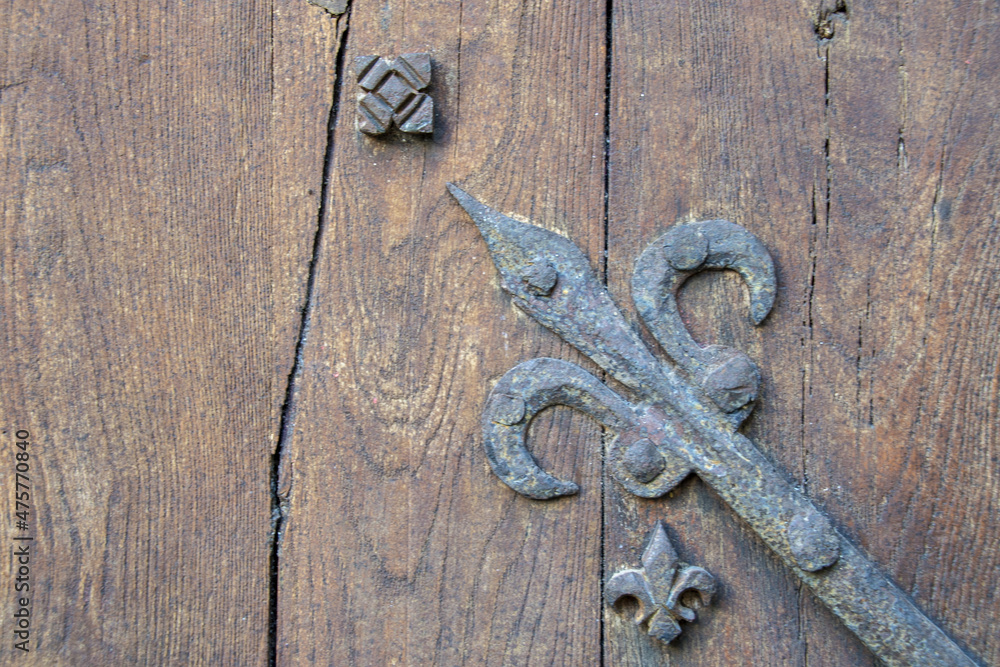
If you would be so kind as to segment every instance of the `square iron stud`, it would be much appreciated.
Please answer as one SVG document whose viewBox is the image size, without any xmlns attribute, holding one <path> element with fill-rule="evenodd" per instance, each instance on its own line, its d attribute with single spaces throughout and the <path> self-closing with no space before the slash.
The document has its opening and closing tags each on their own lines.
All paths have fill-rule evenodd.
<svg viewBox="0 0 1000 667">
<path fill-rule="evenodd" d="M 359 86 L 357 125 L 360 131 L 370 135 L 384 135 L 395 125 L 402 132 L 414 134 L 431 134 L 433 130 L 433 99 L 423 91 L 431 82 L 431 61 L 429 53 L 410 53 L 392 59 L 376 56 L 361 56 L 355 58 L 355 69 Z"/>
</svg>

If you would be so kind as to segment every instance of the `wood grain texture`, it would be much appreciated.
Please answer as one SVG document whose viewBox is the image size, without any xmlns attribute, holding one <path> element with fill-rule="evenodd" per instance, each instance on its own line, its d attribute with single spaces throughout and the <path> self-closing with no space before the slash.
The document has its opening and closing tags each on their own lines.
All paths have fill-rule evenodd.
<svg viewBox="0 0 1000 667">
<path fill-rule="evenodd" d="M 33 652 L 19 664 L 406 665 L 874 665 L 876 661 L 707 487 L 691 478 L 661 501 L 629 498 L 603 470 L 601 429 L 568 408 L 548 411 L 532 426 L 530 447 L 545 468 L 579 482 L 581 495 L 543 503 L 518 496 L 492 474 L 482 450 L 479 417 L 490 388 L 509 367 L 541 355 L 592 365 L 509 303 L 477 230 L 444 189 L 453 180 L 489 205 L 567 235 L 588 255 L 629 318 L 631 266 L 645 246 L 678 220 L 726 217 L 757 234 L 775 255 L 780 290 L 775 310 L 760 328 L 749 325 L 743 287 L 732 274 L 698 276 L 683 289 L 682 311 L 697 340 L 735 345 L 760 362 L 764 379 L 760 402 L 745 431 L 844 531 L 984 665 L 1000 665 L 1000 603 L 994 582 L 1000 567 L 1000 292 L 996 280 L 1000 203 L 1000 8 L 989 3 L 657 0 L 583 1 L 355 0 L 339 19 L 302 0 L 237 5 L 11 0 L 0 14 L 0 332 L 1 479 L 12 484 L 15 429 L 32 433 Z M 682 560 L 710 569 L 721 582 L 718 600 L 665 649 L 601 602 L 601 583 L 613 570 L 638 565 L 643 539 L 655 519 L 664 519 Z M 434 59 L 435 136 L 370 139 L 355 131 L 353 56 L 429 51 Z M 0 592 L 12 591 L 10 559 L 0 571 Z M 14 662 L 11 643 L 4 641 L 0 663 Z"/>
<path fill-rule="evenodd" d="M 826 445 L 809 449 L 806 467 L 815 493 L 827 507 L 836 508 L 842 525 L 925 609 L 986 664 L 1000 663 L 995 628 L 1000 617 L 1000 600 L 990 593 L 1000 565 L 1000 542 L 997 416 L 1000 293 L 994 277 L 998 259 L 997 220 L 1000 78 L 998 74 L 1000 11 L 996 6 L 924 3 L 887 8 L 874 3 L 853 4 L 828 46 L 828 208 L 819 216 L 812 253 L 816 256 L 812 302 L 813 355 L 809 368 L 806 413 L 825 416 L 807 425 L 807 439 Z"/>
<path fill-rule="evenodd" d="M 533 429 L 534 451 L 552 468 L 582 480 L 582 496 L 553 503 L 525 501 L 491 474 L 481 447 L 479 417 L 491 384 L 515 364 L 538 355 L 576 357 L 573 352 L 514 309 L 501 293 L 485 245 L 471 221 L 446 192 L 445 183 L 454 180 L 492 206 L 529 217 L 571 236 L 594 258 L 603 245 L 604 3 L 501 2 L 492 4 L 424 0 L 420 2 L 355 3 L 350 10 L 345 63 L 360 55 L 430 51 L 434 62 L 435 135 L 431 141 L 414 138 L 370 139 L 354 130 L 354 83 L 341 91 L 330 169 L 330 188 L 299 388 L 293 401 L 286 507 L 280 561 L 278 637 L 278 664 L 399 665 L 582 665 L 600 655 L 600 433 L 594 425 L 568 410 L 557 411 Z"/>
<path fill-rule="evenodd" d="M 734 275 L 700 276 L 685 289 L 682 306 L 697 340 L 735 345 L 761 362 L 764 379 L 761 401 L 745 431 L 772 460 L 824 507 L 834 521 L 961 643 L 989 665 L 1000 660 L 995 634 L 1000 602 L 988 590 L 1000 564 L 996 430 L 998 289 L 991 277 L 996 268 L 997 182 L 996 98 L 997 18 L 995 8 L 921 4 L 882 7 L 871 3 L 796 8 L 757 3 L 659 2 L 615 2 L 611 109 L 609 280 L 619 299 L 627 300 L 632 261 L 646 245 L 675 220 L 723 217 L 738 222 L 762 238 L 777 260 L 780 290 L 775 311 L 757 331 L 746 320 L 743 291 Z M 790 576 L 711 491 L 692 479 L 665 501 L 640 501 L 611 492 L 607 507 L 607 571 L 636 562 L 642 537 L 657 516 L 668 520 L 682 556 L 715 572 L 721 580 L 722 598 L 675 646 L 662 649 L 609 613 L 606 650 L 612 664 L 873 664 L 872 656 Z"/>
<path fill-rule="evenodd" d="M 0 453 L 5 491 L 13 484 L 13 431 L 30 430 L 34 541 L 31 654 L 11 655 L 11 567 L 0 568 L 0 586 L 5 598 L 0 663 L 49 665 L 185 664 L 258 665 L 268 663 L 269 540 L 271 533 L 271 459 L 299 324 L 321 180 L 325 123 L 313 106 L 327 107 L 332 81 L 312 75 L 300 56 L 329 38 L 306 21 L 308 12 L 283 13 L 291 3 L 280 3 L 274 23 L 269 5 L 108 2 L 11 2 L 0 15 L 0 142 L 3 227 L 0 244 L 0 325 L 3 331 Z M 285 32 L 271 41 L 276 24 Z"/>
</svg>

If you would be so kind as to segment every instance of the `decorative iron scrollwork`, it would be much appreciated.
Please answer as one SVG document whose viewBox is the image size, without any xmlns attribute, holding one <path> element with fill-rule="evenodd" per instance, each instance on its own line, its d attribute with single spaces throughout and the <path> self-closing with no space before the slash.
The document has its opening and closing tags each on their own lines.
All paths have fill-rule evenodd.
<svg viewBox="0 0 1000 667">
<path fill-rule="evenodd" d="M 577 365 L 553 359 L 534 359 L 512 368 L 493 388 L 483 416 L 484 447 L 495 474 L 516 492 L 543 500 L 578 492 L 573 481 L 559 479 L 539 467 L 524 445 L 529 422 L 540 410 L 552 405 L 568 405 L 587 413 L 618 435 L 610 446 L 610 471 L 627 490 L 642 497 L 661 497 L 692 472 L 708 483 L 787 565 L 885 664 L 902 667 L 976 664 L 932 622 L 853 545 L 842 536 L 806 496 L 789 483 L 738 429 L 755 404 L 760 376 L 756 366 L 743 352 L 722 346 L 699 346 L 685 329 L 677 311 L 676 293 L 688 276 L 705 269 L 737 270 L 749 287 L 751 320 L 759 325 L 774 304 L 776 285 L 773 262 L 762 243 L 739 225 L 720 220 L 677 225 L 645 249 L 636 264 L 632 285 L 637 312 L 674 363 L 656 358 L 624 318 L 581 251 L 569 239 L 535 225 L 520 222 L 487 207 L 451 183 L 450 192 L 478 226 L 501 277 L 501 284 L 519 308 L 581 351 L 638 398 L 631 403 Z M 640 587 L 640 574 L 627 577 Z"/>
</svg>

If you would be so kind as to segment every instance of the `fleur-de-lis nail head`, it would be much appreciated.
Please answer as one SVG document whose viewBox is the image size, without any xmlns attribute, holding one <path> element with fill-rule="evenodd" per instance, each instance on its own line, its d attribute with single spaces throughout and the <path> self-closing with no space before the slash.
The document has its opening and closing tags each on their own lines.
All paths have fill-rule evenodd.
<svg viewBox="0 0 1000 667">
<path fill-rule="evenodd" d="M 704 569 L 680 562 L 662 523 L 657 521 L 648 536 L 648 542 L 642 557 L 642 568 L 622 570 L 611 577 L 605 587 L 605 598 L 608 605 L 614 608 L 625 596 L 638 600 L 639 608 L 633 620 L 638 626 L 648 622 L 648 634 L 665 643 L 669 643 L 681 633 L 680 620 L 691 622 L 696 621 L 696 609 L 709 604 L 716 590 L 716 582 L 713 576 Z M 694 599 L 693 608 L 681 603 L 681 597 L 688 591 L 696 593 L 696 597 L 684 599 L 688 601 Z"/>
</svg>

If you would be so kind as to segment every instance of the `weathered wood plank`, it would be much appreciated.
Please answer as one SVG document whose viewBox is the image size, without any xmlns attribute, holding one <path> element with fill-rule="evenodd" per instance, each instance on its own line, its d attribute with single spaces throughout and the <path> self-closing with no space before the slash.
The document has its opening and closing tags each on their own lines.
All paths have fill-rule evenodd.
<svg viewBox="0 0 1000 667">
<path fill-rule="evenodd" d="M 736 344 L 761 362 L 766 385 L 746 432 L 926 609 L 987 665 L 1000 662 L 993 578 L 1000 565 L 998 449 L 997 129 L 1000 9 L 987 5 L 831 3 L 793 8 L 750 2 L 613 2 L 608 238 L 604 221 L 605 3 L 360 3 L 339 20 L 301 0 L 280 0 L 272 6 L 127 6 L 117 2 L 13 3 L 0 17 L 0 155 L 1 160 L 0 323 L 3 333 L 0 460 L 13 462 L 15 429 L 32 432 L 33 634 L 35 664 L 262 664 L 268 659 L 273 463 L 315 241 L 319 240 L 308 331 L 286 427 L 279 492 L 283 511 L 276 647 L 282 664 L 595 664 L 602 649 L 609 664 L 872 664 L 872 658 L 699 481 L 689 480 L 665 501 L 635 501 L 601 475 L 599 429 L 578 414 L 556 409 L 533 427 L 533 448 L 545 466 L 579 481 L 582 495 L 544 504 L 517 496 L 492 476 L 480 447 L 479 416 L 488 388 L 509 366 L 539 355 L 580 358 L 503 298 L 481 239 L 443 188 L 456 180 L 486 202 L 570 235 L 600 268 L 607 247 L 609 285 L 628 313 L 631 264 L 645 245 L 680 218 L 727 217 L 758 233 L 775 255 L 782 289 L 775 312 L 759 330 L 746 323 L 741 288 L 732 276 L 699 276 L 684 290 L 685 313 L 698 340 Z M 723 584 L 718 603 L 664 651 L 613 612 L 602 617 L 600 583 L 611 571 L 638 563 L 640 542 L 655 518 L 666 518 L 682 558 L 715 571 Z M 438 131 L 433 140 L 371 140 L 353 130 L 353 55 L 432 51 Z M 335 100 L 338 56 L 349 72 Z M 0 570 L 0 590 L 12 591 L 10 567 Z M 330 189 L 319 220 L 325 170 Z"/>
<path fill-rule="evenodd" d="M 580 479 L 585 491 L 578 497 L 545 504 L 517 496 L 491 473 L 482 450 L 479 417 L 491 385 L 512 365 L 539 355 L 575 357 L 569 348 L 517 311 L 500 292 L 493 267 L 479 233 L 444 189 L 453 180 L 498 209 L 521 214 L 570 235 L 596 260 L 603 245 L 602 183 L 603 177 L 604 3 L 503 2 L 491 4 L 425 0 L 419 2 L 357 3 L 351 8 L 346 68 L 355 56 L 430 51 L 434 60 L 435 138 L 371 140 L 354 130 L 354 86 L 344 86 L 334 139 L 328 207 L 289 448 L 287 515 L 281 546 L 279 664 L 385 664 L 591 665 L 600 652 L 600 433 L 592 424 L 567 410 L 534 427 L 535 450 L 549 467 Z"/>
<path fill-rule="evenodd" d="M 823 67 L 816 54 L 814 37 L 807 17 L 778 6 L 751 2 L 728 4 L 695 1 L 664 4 L 640 1 L 615 2 L 609 164 L 609 285 L 621 303 L 631 303 L 629 283 L 636 256 L 676 221 L 723 218 L 739 223 L 758 236 L 771 251 L 778 267 L 780 290 L 776 309 L 761 328 L 751 326 L 740 281 L 732 275 L 701 275 L 690 281 L 682 296 L 682 310 L 697 341 L 737 346 L 760 362 L 764 379 L 759 405 L 745 431 L 782 469 L 800 473 L 801 313 L 802 277 L 808 275 L 806 241 L 811 221 L 814 180 L 822 171 L 821 116 L 823 108 Z M 610 664 L 799 665 L 807 663 L 796 580 L 724 503 L 698 480 L 692 478 L 662 500 L 645 501 L 631 497 L 611 482 L 607 515 L 606 568 L 609 573 L 638 562 L 643 537 L 658 517 L 667 521 L 682 559 L 713 571 L 721 584 L 717 602 L 665 649 L 617 613 L 607 612 L 606 656 Z"/>
<path fill-rule="evenodd" d="M 994 627 L 1000 618 L 1000 601 L 980 593 L 990 589 L 1000 562 L 1000 524 L 995 513 L 1000 491 L 995 472 L 1000 443 L 995 432 L 998 340 L 996 325 L 999 290 L 993 280 L 997 254 L 997 125 L 1000 43 L 996 36 L 1000 13 L 995 6 L 921 2 L 892 8 L 862 1 L 835 16 L 833 37 L 821 47 L 828 60 L 828 206 L 820 217 L 813 252 L 817 259 L 812 300 L 814 355 L 807 381 L 806 414 L 823 416 L 807 423 L 807 438 L 818 445 L 809 450 L 807 466 L 815 495 L 835 510 L 845 530 L 914 596 L 919 605 L 989 665 L 1000 660 Z"/>
<path fill-rule="evenodd" d="M 981 6 L 805 7 L 799 12 L 750 2 L 736 5 L 615 3 L 611 114 L 609 281 L 624 302 L 634 256 L 666 226 L 680 219 L 723 217 L 739 222 L 762 238 L 776 258 L 781 289 L 775 311 L 759 331 L 745 323 L 738 280 L 731 276 L 699 277 L 685 290 L 686 312 L 696 339 L 736 345 L 761 361 L 765 387 L 746 432 L 931 614 L 985 661 L 996 662 L 995 626 L 1000 607 L 985 591 L 1000 554 L 994 508 L 1000 495 L 990 461 L 996 460 L 996 286 L 986 278 L 995 262 L 996 202 L 996 138 L 996 11 Z M 686 483 L 665 503 L 620 498 L 616 487 L 607 508 L 607 570 L 637 562 L 642 537 L 655 517 L 667 518 L 683 556 L 716 572 L 722 580 L 723 598 L 674 648 L 659 649 L 613 614 L 608 616 L 607 655 L 618 665 L 669 659 L 680 664 L 872 664 L 872 657 L 805 591 L 795 595 L 796 583 L 716 498 L 697 481 Z"/>
<path fill-rule="evenodd" d="M 327 105 L 332 80 L 314 76 L 299 56 L 313 62 L 324 32 L 285 13 L 293 3 L 279 3 L 278 25 L 287 32 L 273 44 L 270 6 L 99 2 L 12 2 L 0 15 L 0 145 L 3 228 L 0 238 L 0 326 L 3 332 L 0 459 L 13 462 L 14 429 L 31 431 L 34 556 L 31 567 L 32 651 L 21 663 L 51 665 L 192 664 L 267 664 L 271 459 L 295 343 L 318 201 L 325 123 L 312 112 Z M 10 615 L 5 612 L 0 661 L 13 660 Z M 13 592 L 10 566 L 0 569 L 5 601 Z M 4 484 L 13 484 L 13 463 L 3 471 Z"/>
</svg>

